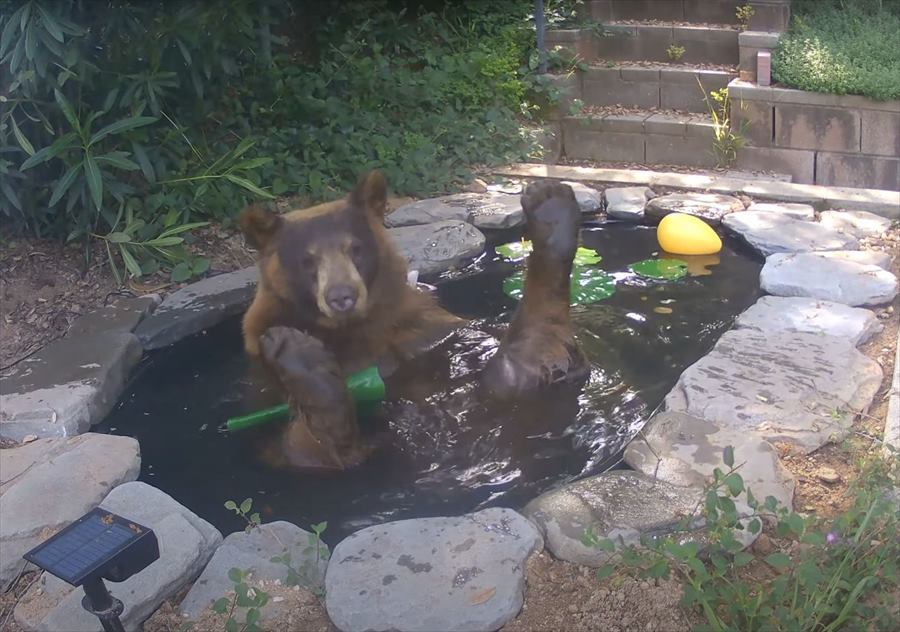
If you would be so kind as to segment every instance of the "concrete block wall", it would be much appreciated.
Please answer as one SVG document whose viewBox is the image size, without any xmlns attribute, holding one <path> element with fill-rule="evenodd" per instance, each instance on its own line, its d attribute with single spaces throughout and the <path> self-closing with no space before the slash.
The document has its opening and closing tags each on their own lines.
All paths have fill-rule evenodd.
<svg viewBox="0 0 900 632">
<path fill-rule="evenodd" d="M 900 101 L 881 102 L 854 95 L 830 95 L 776 87 L 762 87 L 735 79 L 729 86 L 732 105 L 732 119 L 736 128 L 744 121 L 750 123 L 745 135 L 751 145 L 739 152 L 738 167 L 749 169 L 772 169 L 792 174 L 796 183 L 895 190 L 900 190 Z"/>
</svg>

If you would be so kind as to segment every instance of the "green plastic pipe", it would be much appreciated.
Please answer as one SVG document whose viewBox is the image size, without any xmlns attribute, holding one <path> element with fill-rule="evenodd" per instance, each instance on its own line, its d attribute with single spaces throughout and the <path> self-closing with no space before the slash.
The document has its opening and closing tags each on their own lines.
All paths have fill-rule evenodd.
<svg viewBox="0 0 900 632">
<path fill-rule="evenodd" d="M 367 408 L 383 400 L 385 396 L 385 386 L 376 367 L 372 366 L 347 377 L 346 382 L 354 402 L 358 409 Z M 238 431 L 276 421 L 287 421 L 290 416 L 290 407 L 286 404 L 280 405 L 238 417 L 229 418 L 226 422 L 225 426 L 228 431 Z"/>
</svg>

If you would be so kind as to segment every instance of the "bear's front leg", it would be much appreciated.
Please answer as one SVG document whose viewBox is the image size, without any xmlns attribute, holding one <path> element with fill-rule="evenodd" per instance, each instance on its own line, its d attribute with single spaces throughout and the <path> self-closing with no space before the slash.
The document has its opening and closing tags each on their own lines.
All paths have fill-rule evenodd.
<svg viewBox="0 0 900 632">
<path fill-rule="evenodd" d="M 262 359 L 277 377 L 288 398 L 292 417 L 281 436 L 280 456 L 284 464 L 292 467 L 342 469 L 358 464 L 366 454 L 359 441 L 359 431 L 352 399 L 335 358 L 318 339 L 293 328 L 278 326 L 269 328 L 258 340 Z"/>
</svg>

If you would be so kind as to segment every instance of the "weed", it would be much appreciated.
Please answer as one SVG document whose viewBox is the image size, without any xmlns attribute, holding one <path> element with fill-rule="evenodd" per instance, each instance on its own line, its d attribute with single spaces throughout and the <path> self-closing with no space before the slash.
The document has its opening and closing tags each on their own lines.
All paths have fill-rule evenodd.
<svg viewBox="0 0 900 632">
<path fill-rule="evenodd" d="M 736 7 L 735 14 L 738 21 L 742 29 L 744 30 L 748 29 L 752 18 L 755 14 L 755 10 L 752 5 L 746 4 L 748 5 L 741 5 Z"/>
<path fill-rule="evenodd" d="M 682 58 L 686 51 L 685 47 L 672 43 L 666 50 L 668 56 L 671 61 L 678 61 Z"/>
<path fill-rule="evenodd" d="M 327 529 L 327 521 L 309 526 L 313 530 L 309 535 L 308 544 L 315 547 L 315 561 L 307 560 L 299 567 L 294 566 L 290 551 L 285 549 L 282 554 L 271 558 L 270 562 L 281 564 L 286 567 L 286 585 L 290 586 L 301 585 L 307 585 L 310 578 L 318 577 L 321 564 L 327 562 L 330 556 L 327 550 L 322 550 L 321 534 Z M 324 597 L 323 593 L 317 596 Z"/>
<path fill-rule="evenodd" d="M 252 499 L 247 497 L 239 506 L 235 501 L 229 500 L 224 503 L 225 508 L 232 511 L 246 522 L 246 530 L 249 531 L 260 526 L 261 520 L 259 512 L 250 514 L 252 507 Z"/>
<path fill-rule="evenodd" d="M 733 129 L 731 118 L 731 102 L 727 87 L 706 94 L 698 78 L 698 84 L 704 93 L 704 99 L 713 122 L 713 152 L 717 165 L 722 168 L 732 165 L 737 157 L 737 152 L 746 145 L 745 133 L 749 125 L 749 121 L 743 120 L 737 130 Z"/>
<path fill-rule="evenodd" d="M 218 614 L 228 614 L 224 627 L 224 632 L 262 632 L 262 628 L 258 626 L 261 610 L 269 601 L 269 594 L 263 591 L 249 586 L 247 582 L 251 574 L 250 572 L 236 568 L 231 568 L 228 573 L 229 580 L 234 584 L 234 596 L 230 599 L 224 596 L 213 603 L 212 610 Z M 244 621 L 239 621 L 235 616 L 236 608 L 246 609 L 244 615 Z"/>
</svg>

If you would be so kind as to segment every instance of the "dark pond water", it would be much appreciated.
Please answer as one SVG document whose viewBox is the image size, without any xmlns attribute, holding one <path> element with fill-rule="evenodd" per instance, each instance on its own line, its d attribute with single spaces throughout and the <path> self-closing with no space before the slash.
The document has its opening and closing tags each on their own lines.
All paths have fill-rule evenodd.
<svg viewBox="0 0 900 632">
<path fill-rule="evenodd" d="M 615 467 L 625 445 L 660 404 L 683 370 L 704 354 L 758 296 L 759 262 L 728 240 L 721 254 L 709 259 L 688 258 L 695 274 L 675 282 L 647 281 L 627 271 L 628 265 L 651 256 L 658 248 L 653 228 L 610 223 L 584 226 L 582 242 L 604 256 L 600 266 L 617 278 L 617 290 L 611 298 L 591 306 L 572 308 L 579 340 L 593 365 L 591 380 L 577 392 L 555 391 L 505 409 L 487 408 L 472 395 L 473 375 L 497 345 L 487 334 L 500 334 L 515 304 L 502 293 L 502 281 L 515 267 L 488 254 L 473 267 L 473 274 L 437 282 L 441 303 L 452 312 L 473 319 L 472 326 L 411 368 L 417 376 L 432 375 L 439 389 L 423 402 L 391 401 L 362 422 L 364 434 L 377 437 L 384 446 L 360 468 L 337 475 L 314 475 L 271 470 L 257 460 L 250 431 L 229 435 L 219 429 L 227 417 L 249 412 L 245 395 L 248 384 L 237 319 L 146 357 L 114 410 L 99 430 L 138 438 L 143 458 L 141 479 L 160 488 L 227 533 L 240 528 L 240 521 L 223 507 L 225 500 L 252 497 L 264 520 L 286 519 L 303 527 L 327 519 L 326 540 L 333 543 L 358 528 L 390 520 L 458 513 L 493 504 L 517 508 L 543 491 L 562 482 Z"/>
</svg>

